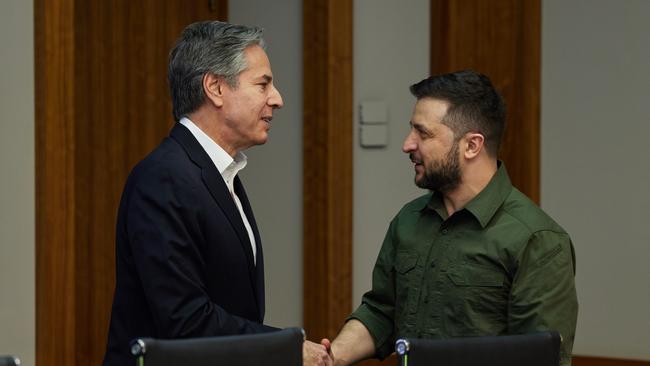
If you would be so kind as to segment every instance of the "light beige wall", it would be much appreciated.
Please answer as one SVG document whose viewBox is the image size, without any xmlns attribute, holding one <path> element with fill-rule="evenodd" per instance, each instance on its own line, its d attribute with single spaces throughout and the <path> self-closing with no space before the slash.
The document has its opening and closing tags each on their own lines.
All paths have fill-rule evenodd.
<svg viewBox="0 0 650 366">
<path fill-rule="evenodd" d="M 426 192 L 416 188 L 413 183 L 414 173 L 407 155 L 401 152 L 402 143 L 408 131 L 410 117 L 415 100 L 408 90 L 409 85 L 429 76 L 429 0 L 409 0 L 406 6 L 404 2 L 389 0 L 354 0 L 354 123 L 354 160 L 353 267 L 353 307 L 357 308 L 363 293 L 370 289 L 372 270 L 389 222 L 403 204 Z M 380 100 L 386 103 L 388 111 L 388 144 L 385 148 L 369 149 L 361 148 L 359 142 L 359 103 L 368 100 Z"/>
<path fill-rule="evenodd" d="M 35 341 L 35 284 L 34 261 L 35 232 L 34 183 L 34 99 L 33 5 L 31 1 L 17 0 L 5 0 L 0 3 L 0 43 L 3 52 L 0 58 L 0 110 L 2 114 L 0 125 L 0 306 L 0 354 L 13 354 L 19 356 L 25 365 L 34 365 Z"/>
<path fill-rule="evenodd" d="M 274 114 L 269 141 L 264 145 L 248 150 L 249 164 L 241 175 L 253 208 L 260 231 L 264 248 L 266 284 L 266 302 L 267 310 L 266 323 L 281 327 L 302 326 L 302 112 L 302 0 L 267 1 L 263 0 L 238 0 L 229 2 L 229 22 L 265 27 L 265 38 L 274 76 L 274 82 L 282 94 L 285 106 Z"/>
<path fill-rule="evenodd" d="M 542 180 L 541 184 L 542 206 L 568 230 L 574 241 L 577 258 L 577 284 L 580 307 L 574 353 L 650 360 L 650 232 L 647 227 L 650 208 L 650 168 L 648 146 L 650 131 L 650 71 L 650 1 L 644 0 L 543 0 L 542 23 Z"/>
</svg>

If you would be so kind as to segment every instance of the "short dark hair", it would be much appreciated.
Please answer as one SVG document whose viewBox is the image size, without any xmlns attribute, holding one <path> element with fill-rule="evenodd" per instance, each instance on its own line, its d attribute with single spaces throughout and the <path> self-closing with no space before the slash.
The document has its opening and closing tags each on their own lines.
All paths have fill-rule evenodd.
<svg viewBox="0 0 650 366">
<path fill-rule="evenodd" d="M 195 111 L 204 103 L 205 97 L 202 84 L 203 76 L 208 73 L 224 77 L 227 84 L 233 87 L 238 87 L 238 76 L 247 66 L 244 51 L 248 46 L 258 45 L 264 48 L 263 32 L 261 28 L 237 25 L 216 21 L 204 21 L 188 25 L 183 31 L 175 46 L 170 53 L 168 69 L 168 78 L 172 101 L 174 118 L 178 121 L 184 116 Z"/>
<path fill-rule="evenodd" d="M 464 70 L 446 74 L 432 76 L 410 86 L 411 93 L 419 100 L 423 98 L 431 98 L 446 101 L 449 105 L 447 112 L 442 122 L 451 129 L 457 139 L 469 132 L 479 132 L 485 137 L 485 148 L 490 156 L 497 156 L 506 125 L 506 107 L 503 99 L 495 89 L 488 77 L 472 70 Z"/>
</svg>

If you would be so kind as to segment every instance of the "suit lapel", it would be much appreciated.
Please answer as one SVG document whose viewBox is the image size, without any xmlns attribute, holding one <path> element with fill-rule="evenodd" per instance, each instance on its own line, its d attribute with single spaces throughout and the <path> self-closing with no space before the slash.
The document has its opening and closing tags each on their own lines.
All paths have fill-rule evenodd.
<svg viewBox="0 0 650 366">
<path fill-rule="evenodd" d="M 239 212 L 221 175 L 212 161 L 202 147 L 187 128 L 178 122 L 171 131 L 170 136 L 181 144 L 192 161 L 202 168 L 202 178 L 210 193 L 226 216 L 234 229 L 239 239 L 240 244 L 246 255 L 248 263 L 250 279 L 256 288 L 257 279 L 250 240 Z M 255 237 L 258 242 L 257 231 L 255 226 Z"/>
</svg>

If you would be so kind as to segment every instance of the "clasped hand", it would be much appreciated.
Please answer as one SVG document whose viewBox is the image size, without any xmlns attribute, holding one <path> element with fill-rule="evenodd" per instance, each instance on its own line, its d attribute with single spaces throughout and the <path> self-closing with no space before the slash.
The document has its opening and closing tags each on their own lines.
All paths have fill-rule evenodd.
<svg viewBox="0 0 650 366">
<path fill-rule="evenodd" d="M 323 339 L 320 344 L 315 343 L 307 340 L 303 343 L 303 366 L 333 366 L 334 364 L 333 356 L 331 352 L 331 342 L 327 339 Z"/>
</svg>

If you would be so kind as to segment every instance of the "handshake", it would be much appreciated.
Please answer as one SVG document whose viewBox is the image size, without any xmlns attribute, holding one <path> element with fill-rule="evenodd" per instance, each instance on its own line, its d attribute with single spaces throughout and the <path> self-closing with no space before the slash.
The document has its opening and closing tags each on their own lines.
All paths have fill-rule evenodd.
<svg viewBox="0 0 650 366">
<path fill-rule="evenodd" d="M 340 365 L 340 363 L 335 362 L 331 347 L 331 342 L 327 339 L 322 339 L 320 344 L 305 340 L 303 344 L 303 366 L 325 366 Z"/>
<path fill-rule="evenodd" d="M 303 344 L 303 366 L 347 366 L 371 357 L 375 354 L 375 343 L 366 326 L 357 319 L 347 321 L 333 342 L 326 338 L 321 340 L 319 344 L 306 340 Z"/>
</svg>

